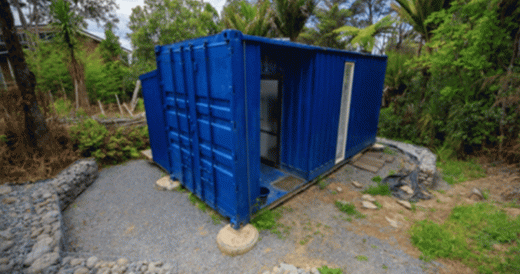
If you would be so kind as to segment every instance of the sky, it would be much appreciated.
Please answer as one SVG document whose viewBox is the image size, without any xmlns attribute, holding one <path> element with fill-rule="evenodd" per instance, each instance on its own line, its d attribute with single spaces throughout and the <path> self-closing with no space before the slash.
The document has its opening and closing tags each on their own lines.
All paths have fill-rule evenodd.
<svg viewBox="0 0 520 274">
<path fill-rule="evenodd" d="M 128 28 L 129 18 L 132 12 L 132 8 L 133 8 L 139 5 L 144 7 L 144 0 L 115 0 L 119 6 L 119 10 L 115 11 L 120 21 L 117 25 L 117 29 L 113 31 L 119 38 L 122 46 L 128 49 L 131 49 L 131 45 L 130 40 L 127 36 L 128 33 L 130 33 L 130 29 Z M 91 33 L 100 37 L 104 38 L 104 30 L 101 25 L 99 26 L 93 21 L 88 21 L 88 26 L 87 30 Z M 216 10 L 220 13 L 226 0 L 204 0 L 204 2 L 210 3 Z"/>
</svg>

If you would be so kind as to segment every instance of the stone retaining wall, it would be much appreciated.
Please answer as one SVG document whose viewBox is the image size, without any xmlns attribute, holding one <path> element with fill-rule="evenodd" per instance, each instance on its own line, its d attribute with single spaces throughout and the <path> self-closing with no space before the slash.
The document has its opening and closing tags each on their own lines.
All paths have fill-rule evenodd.
<svg viewBox="0 0 520 274">
<path fill-rule="evenodd" d="M 375 142 L 396 148 L 402 151 L 406 154 L 417 164 L 419 168 L 419 172 L 418 179 L 420 184 L 428 188 L 432 188 L 435 187 L 438 177 L 436 165 L 437 156 L 433 153 L 427 148 L 401 142 L 395 141 L 380 137 L 377 137 Z"/>
<path fill-rule="evenodd" d="M 63 223 L 61 211 L 73 202 L 77 196 L 93 183 L 98 176 L 98 166 L 92 158 L 75 162 L 53 179 L 39 182 L 21 185 L 0 185 L 0 273 L 58 273 L 62 274 L 111 273 L 172 273 L 173 269 L 172 265 L 159 262 L 140 261 L 136 262 L 130 262 L 125 258 L 121 258 L 115 261 L 103 261 L 94 256 L 89 258 L 63 257 L 64 244 Z"/>
</svg>

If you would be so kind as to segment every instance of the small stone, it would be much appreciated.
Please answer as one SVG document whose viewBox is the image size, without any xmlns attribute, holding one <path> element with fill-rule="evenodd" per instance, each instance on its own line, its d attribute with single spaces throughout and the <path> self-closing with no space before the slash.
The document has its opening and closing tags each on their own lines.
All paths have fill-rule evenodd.
<svg viewBox="0 0 520 274">
<path fill-rule="evenodd" d="M 59 254 L 55 252 L 51 253 L 49 253 L 45 254 L 36 260 L 31 265 L 27 272 L 30 273 L 39 273 L 50 266 L 58 262 L 59 258 Z"/>
<path fill-rule="evenodd" d="M 93 256 L 89 258 L 88 258 L 86 262 L 86 266 L 89 268 L 93 268 L 97 263 L 98 262 L 98 258 L 94 256 Z"/>
<path fill-rule="evenodd" d="M 363 194 L 362 197 L 363 200 L 373 202 L 377 200 L 372 196 L 369 194 Z"/>
<path fill-rule="evenodd" d="M 385 147 L 384 145 L 379 144 L 375 144 L 372 146 L 372 150 L 377 151 L 383 151 Z"/>
<path fill-rule="evenodd" d="M 385 219 L 389 222 L 392 227 L 397 228 L 398 226 L 397 221 L 396 221 L 385 216 Z"/>
<path fill-rule="evenodd" d="M 166 176 L 156 181 L 156 185 L 162 190 L 172 190 L 178 188 L 180 185 L 181 184 L 177 181 L 172 181 L 170 177 L 168 176 Z"/>
<path fill-rule="evenodd" d="M 14 242 L 12 241 L 3 241 L 5 242 L 0 243 L 0 252 L 2 252 L 9 249 L 13 246 L 14 246 Z"/>
<path fill-rule="evenodd" d="M 337 189 L 335 189 L 339 192 L 342 192 L 342 188 L 341 187 L 337 187 Z"/>
<path fill-rule="evenodd" d="M 272 272 L 275 273 L 279 273 L 280 271 L 279 267 L 277 266 L 274 267 Z"/>
<path fill-rule="evenodd" d="M 115 266 L 115 263 L 112 261 L 111 261 L 107 263 L 107 266 L 111 268 Z"/>
<path fill-rule="evenodd" d="M 401 200 L 397 200 L 397 204 L 398 203 L 408 209 L 411 209 L 412 208 L 411 204 L 407 201 Z"/>
<path fill-rule="evenodd" d="M 362 201 L 362 205 L 364 208 L 371 209 L 377 209 L 378 207 L 374 204 L 372 202 L 366 201 Z"/>
<path fill-rule="evenodd" d="M 408 194 L 410 194 L 410 195 L 414 193 L 413 189 L 409 186 L 408 185 L 404 185 L 399 188 Z"/>
<path fill-rule="evenodd" d="M 13 263 L 9 264 L 0 264 L 0 273 L 9 273 L 12 269 L 14 265 Z"/>
<path fill-rule="evenodd" d="M 5 198 L 1 201 L 5 204 L 10 204 L 14 203 L 18 201 L 18 199 L 14 197 L 8 197 L 6 198 Z"/>
<path fill-rule="evenodd" d="M 70 265 L 73 266 L 82 265 L 84 261 L 83 259 L 73 259 L 70 261 Z"/>
<path fill-rule="evenodd" d="M 358 188 L 362 188 L 363 187 L 360 183 L 356 181 L 352 181 L 352 185 L 353 185 Z"/>
<path fill-rule="evenodd" d="M 111 272 L 110 268 L 101 268 L 103 269 L 99 269 L 97 273 L 98 274 L 109 274 Z"/>
<path fill-rule="evenodd" d="M 9 258 L 5 257 L 1 258 L 0 259 L 0 264 L 8 264 L 9 262 Z"/>
<path fill-rule="evenodd" d="M 0 231 L 0 238 L 2 238 L 6 240 L 8 240 L 12 239 L 12 234 L 8 231 L 10 230 L 2 230 L 4 231 Z"/>
<path fill-rule="evenodd" d="M 293 272 L 291 271 L 297 272 L 297 268 L 295 266 L 283 263 L 281 263 L 280 266 L 281 271 L 288 272 L 286 271 Z"/>
<path fill-rule="evenodd" d="M 147 271 L 148 270 L 148 266 L 146 265 L 142 265 L 144 266 L 141 266 L 140 270 L 143 272 Z"/>
<path fill-rule="evenodd" d="M 85 274 L 89 273 L 89 269 L 85 267 L 81 267 L 77 269 L 72 273 L 75 274 Z"/>
<path fill-rule="evenodd" d="M 42 222 L 46 224 L 50 224 L 58 220 L 60 213 L 59 211 L 54 210 L 46 213 L 42 218 Z"/>
<path fill-rule="evenodd" d="M 12 188 L 6 185 L 1 185 L 0 188 L 0 195 L 2 195 L 9 194 L 12 190 Z"/>
<path fill-rule="evenodd" d="M 482 200 L 484 197 L 481 191 L 477 188 L 473 188 L 471 193 L 470 194 L 468 198 L 470 198 L 474 195 L 477 196 L 478 199 Z"/>
<path fill-rule="evenodd" d="M 122 266 L 126 266 L 129 262 L 129 260 L 125 258 L 121 258 L 117 260 L 117 265 Z"/>
</svg>

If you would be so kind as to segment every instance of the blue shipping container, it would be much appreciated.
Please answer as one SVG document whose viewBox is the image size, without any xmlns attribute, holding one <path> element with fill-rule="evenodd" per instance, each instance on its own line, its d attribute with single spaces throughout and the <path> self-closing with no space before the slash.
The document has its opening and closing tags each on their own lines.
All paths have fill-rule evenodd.
<svg viewBox="0 0 520 274">
<path fill-rule="evenodd" d="M 386 56 L 378 56 L 311 46 L 243 34 L 234 30 L 227 30 L 215 35 L 158 47 L 155 48 L 157 69 L 141 76 L 142 85 L 153 159 L 171 174 L 172 179 L 176 180 L 221 214 L 230 218 L 232 225 L 237 228 L 247 223 L 254 212 L 272 203 L 326 172 L 345 163 L 348 159 L 375 142 L 386 66 Z"/>
</svg>

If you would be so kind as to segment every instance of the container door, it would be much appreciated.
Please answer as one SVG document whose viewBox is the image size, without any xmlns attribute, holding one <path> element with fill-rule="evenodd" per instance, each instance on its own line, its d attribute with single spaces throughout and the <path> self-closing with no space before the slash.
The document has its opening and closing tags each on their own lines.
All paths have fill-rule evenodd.
<svg viewBox="0 0 520 274">
<path fill-rule="evenodd" d="M 279 132 L 281 116 L 280 81 L 275 79 L 261 79 L 260 100 L 260 154 L 262 162 L 276 167 L 279 163 L 279 144 L 280 136 Z"/>
<path fill-rule="evenodd" d="M 351 99 L 352 89 L 353 76 L 354 72 L 354 63 L 350 62 L 345 62 L 342 92 L 340 114 L 339 121 L 337 142 L 336 151 L 336 158 L 335 163 L 337 164 L 345 159 L 345 154 L 347 141 L 348 131 L 348 124 L 349 120 Z"/>
</svg>

